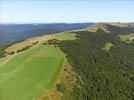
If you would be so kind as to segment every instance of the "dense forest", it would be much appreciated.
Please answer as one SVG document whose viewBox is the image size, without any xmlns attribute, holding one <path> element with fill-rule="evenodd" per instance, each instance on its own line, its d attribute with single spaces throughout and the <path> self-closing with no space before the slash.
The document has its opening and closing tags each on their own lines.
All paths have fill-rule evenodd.
<svg viewBox="0 0 134 100">
<path fill-rule="evenodd" d="M 96 32 L 91 32 L 85 31 L 75 32 L 77 35 L 77 40 L 57 42 L 60 47 L 62 50 L 67 56 L 68 61 L 70 62 L 72 66 L 76 73 L 80 76 L 82 80 L 81 81 L 78 77 L 77 84 L 74 88 L 74 92 L 70 93 L 72 100 L 133 100 L 134 98 L 134 40 L 130 43 L 126 43 L 119 40 L 118 35 L 117 33 L 111 32 L 109 33 L 99 30 Z M 109 42 L 115 45 L 108 51 L 101 49 L 106 45 L 104 44 L 109 43 Z M 66 94 L 64 98 L 68 99 Z"/>
</svg>

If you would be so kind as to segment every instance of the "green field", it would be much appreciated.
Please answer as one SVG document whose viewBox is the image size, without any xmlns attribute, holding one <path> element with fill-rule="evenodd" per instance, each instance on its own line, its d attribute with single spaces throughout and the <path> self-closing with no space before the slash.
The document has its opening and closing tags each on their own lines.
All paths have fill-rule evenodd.
<svg viewBox="0 0 134 100">
<path fill-rule="evenodd" d="M 67 32 L 63 32 L 65 33 L 55 34 L 55 39 L 62 41 L 65 40 L 73 40 L 77 39 L 76 34 L 75 33 Z"/>
<path fill-rule="evenodd" d="M 36 98 L 43 93 L 48 90 L 52 87 L 61 68 L 63 66 L 64 58 L 63 54 L 58 47 L 54 47 L 53 45 L 47 45 L 45 46 L 41 45 L 37 46 L 39 47 L 34 47 L 30 49 L 19 53 L 14 57 L 2 66 L 0 68 L 0 78 L 1 94 L 1 100 L 32 100 Z"/>
<path fill-rule="evenodd" d="M 129 43 L 130 42 L 133 40 L 134 40 L 134 33 L 130 33 L 132 34 L 120 35 L 118 35 L 121 41 Z"/>
</svg>

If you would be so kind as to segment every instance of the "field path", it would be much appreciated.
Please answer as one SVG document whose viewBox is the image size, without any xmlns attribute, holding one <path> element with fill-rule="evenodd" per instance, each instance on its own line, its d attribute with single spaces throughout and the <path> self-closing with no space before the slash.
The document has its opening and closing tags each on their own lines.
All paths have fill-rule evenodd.
<svg viewBox="0 0 134 100">
<path fill-rule="evenodd" d="M 1 78 L 0 83 L 6 81 L 8 78 L 12 77 L 14 75 L 14 73 L 18 72 L 23 67 L 22 65 L 25 64 L 26 61 L 28 61 L 32 55 L 33 56 L 34 54 L 32 54 L 26 59 L 16 68 L 14 70 L 4 75 L 4 77 L 3 77 L 4 79 L 3 80 Z M 19 53 L 14 54 L 11 58 L 6 61 L 6 62 L 4 62 L 4 64 L 1 65 L 0 68 L 2 65 L 6 64 L 9 60 L 11 60 L 13 57 L 15 57 L 17 54 L 19 54 Z M 35 48 L 39 46 L 39 43 L 35 47 L 29 49 L 32 49 Z M 21 52 L 20 52 L 21 53 Z"/>
<path fill-rule="evenodd" d="M 19 100 L 19 98 L 24 98 L 21 100 L 32 100 L 45 93 L 45 94 L 49 95 L 48 92 L 53 86 L 53 85 L 56 80 L 61 68 L 64 66 L 64 60 L 65 62 L 64 56 L 61 52 L 59 48 L 54 46 L 55 45 L 40 45 L 40 43 L 38 43 L 38 44 L 31 48 L 29 48 L 33 50 L 27 51 L 28 50 L 16 54 L 21 54 L 19 55 L 14 55 L 14 58 L 12 60 L 11 58 L 6 61 L 5 65 L 1 67 L 1 70 L 0 70 L 2 73 L 0 77 L 1 77 L 0 84 L 2 87 L 3 92 L 2 93 L 3 97 L 2 95 L 3 100 L 11 100 L 7 98 L 11 98 L 13 100 Z M 4 60 L 2 61 L 6 60 L 8 59 L 2 59 Z M 16 63 L 17 61 L 17 65 Z"/>
<path fill-rule="evenodd" d="M 5 81 L 9 78 L 13 76 L 14 75 L 16 75 L 14 73 L 20 70 L 23 66 L 22 65 L 32 56 L 29 56 L 26 60 L 21 63 L 17 68 L 3 76 L 3 80 L 1 79 L 0 83 L 4 82 Z"/>
<path fill-rule="evenodd" d="M 7 62 L 17 55 L 17 53 L 8 58 L 7 60 L 5 60 L 2 64 L 0 64 L 0 67 L 2 67 L 3 65 L 6 64 Z M 1 63 L 1 62 L 0 63 Z"/>
<path fill-rule="evenodd" d="M 44 91 L 46 89 L 44 88 L 40 85 L 40 84 L 35 81 L 28 78 L 22 78 L 25 80 L 33 83 L 39 88 Z"/>
<path fill-rule="evenodd" d="M 12 59 L 14 57 L 19 54 L 19 53 L 16 53 L 10 57 L 6 60 L 4 62 L 0 62 L 1 64 L 0 65 L 1 68 L 5 64 Z M 28 49 L 32 49 L 38 47 L 40 43 L 40 40 L 39 43 L 36 46 L 33 47 Z M 20 53 L 21 53 L 21 52 Z"/>
</svg>

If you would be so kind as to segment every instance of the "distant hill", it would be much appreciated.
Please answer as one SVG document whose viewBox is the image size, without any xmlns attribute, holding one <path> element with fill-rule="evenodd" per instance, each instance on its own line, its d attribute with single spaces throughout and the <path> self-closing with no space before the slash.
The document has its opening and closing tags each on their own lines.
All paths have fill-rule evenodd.
<svg viewBox="0 0 134 100">
<path fill-rule="evenodd" d="M 94 23 L 77 23 L 71 24 L 59 23 L 57 24 L 0 24 L 0 41 L 1 45 L 0 43 L 1 46 L 4 45 L 10 44 L 21 40 L 35 36 L 43 35 L 48 34 L 59 32 L 66 31 L 74 29 L 77 29 L 84 28 L 93 24 Z"/>
<path fill-rule="evenodd" d="M 134 32 L 134 24 L 132 23 L 98 23 L 93 25 L 92 25 L 86 28 L 85 30 L 88 30 L 96 32 L 97 31 L 101 31 L 110 33 L 119 34 L 123 34 L 130 33 Z"/>
<path fill-rule="evenodd" d="M 114 22 L 109 23 L 111 22 L 107 23 L 108 24 L 115 26 L 122 27 L 129 27 L 134 28 L 134 22 L 126 23 Z"/>
</svg>

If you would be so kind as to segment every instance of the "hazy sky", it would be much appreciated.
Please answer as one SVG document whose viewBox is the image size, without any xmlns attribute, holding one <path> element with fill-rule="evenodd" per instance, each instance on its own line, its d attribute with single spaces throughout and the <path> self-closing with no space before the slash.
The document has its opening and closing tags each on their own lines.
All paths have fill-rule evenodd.
<svg viewBox="0 0 134 100">
<path fill-rule="evenodd" d="M 0 22 L 3 23 L 42 23 L 65 22 L 69 23 L 80 22 L 94 22 L 113 21 L 117 21 L 124 22 L 133 21 L 134 23 L 134 0 L 1 0 L 0 7 L 1 7 L 0 16 Z"/>
</svg>

